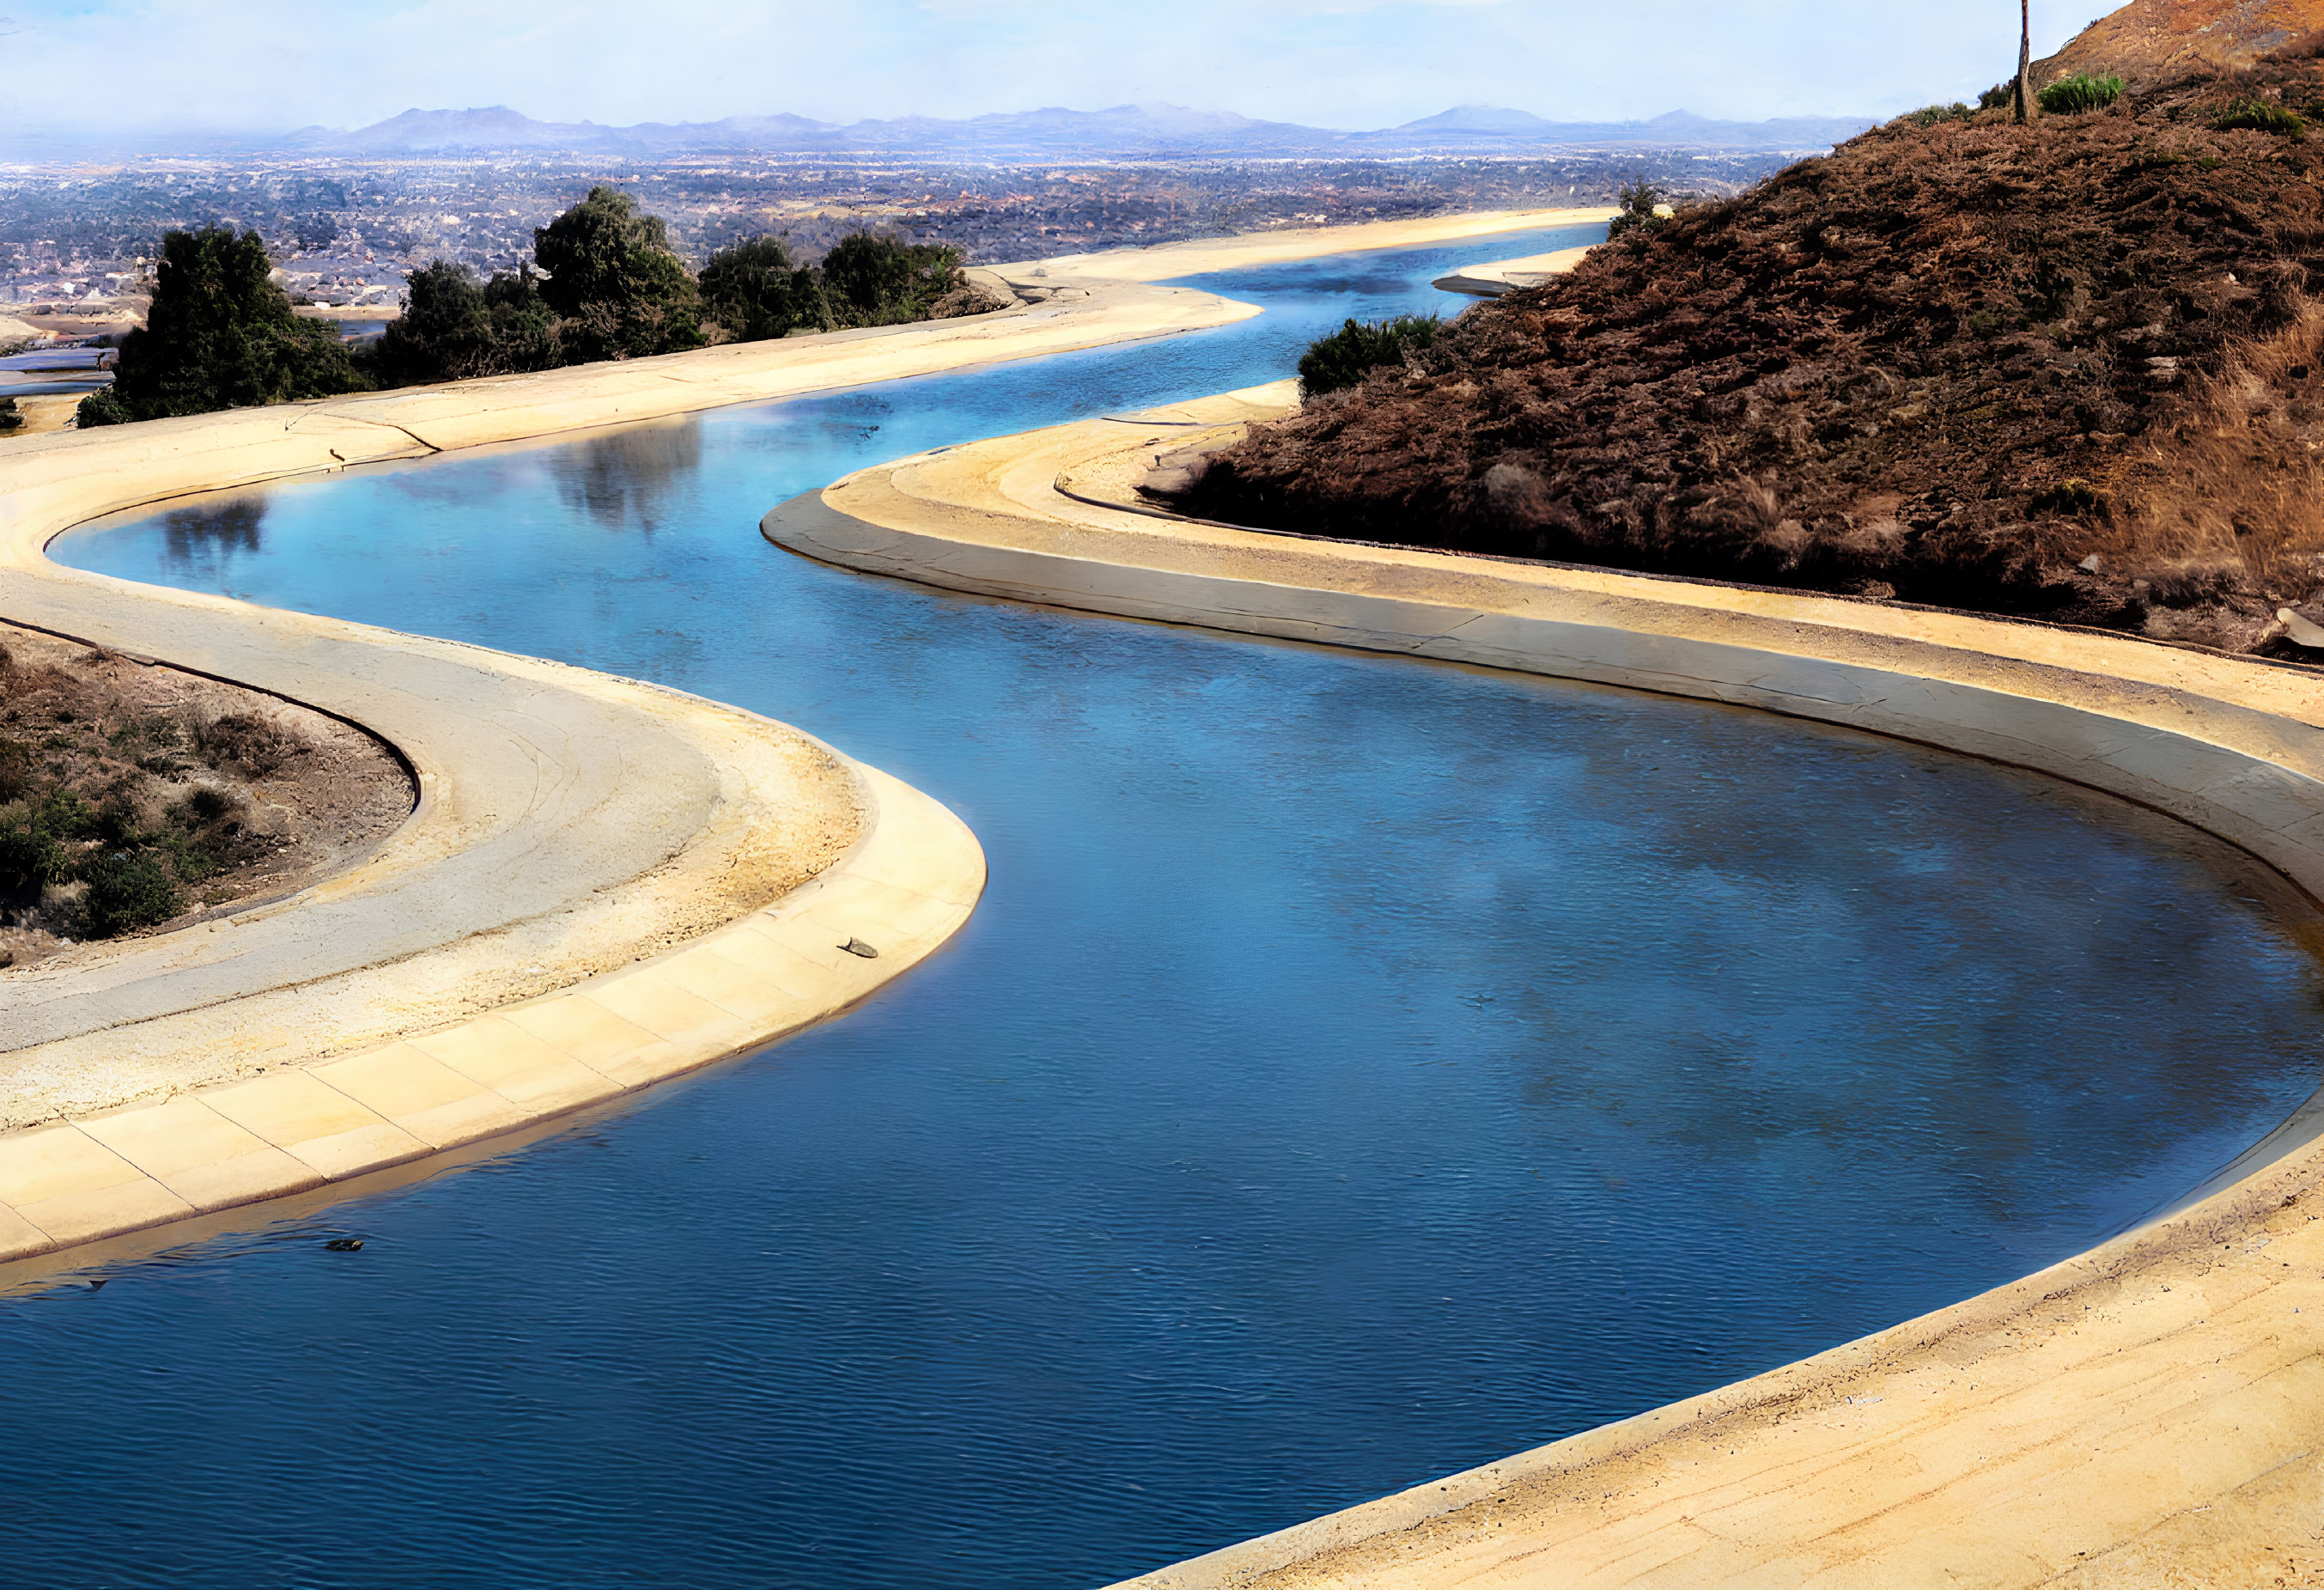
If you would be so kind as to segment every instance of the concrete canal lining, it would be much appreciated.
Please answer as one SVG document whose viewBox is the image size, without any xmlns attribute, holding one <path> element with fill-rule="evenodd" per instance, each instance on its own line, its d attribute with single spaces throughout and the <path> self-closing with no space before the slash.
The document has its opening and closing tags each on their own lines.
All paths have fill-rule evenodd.
<svg viewBox="0 0 2324 1590">
<path fill-rule="evenodd" d="M 0 448 L 0 611 L 14 621 L 265 690 L 364 726 L 397 748 L 417 772 L 421 799 L 411 818 L 364 863 L 295 895 L 177 932 L 89 948 L 0 981 L 0 1262 L 355 1177 L 508 1132 L 755 1046 L 847 1006 L 927 955 L 967 919 L 984 877 L 974 837 L 940 805 L 788 727 L 682 693 L 554 663 L 72 571 L 45 557 L 47 542 L 75 523 L 181 495 L 1180 332 L 1248 318 L 1253 306 L 1151 282 L 1171 274 L 1602 219 L 1607 211 L 1499 212 L 1297 232 L 999 268 L 1022 301 L 991 315 L 32 438 Z M 876 947 L 877 959 L 841 952 L 850 938 Z"/>
<path fill-rule="evenodd" d="M 2023 1280 L 1766 1375 L 1129 1582 L 1143 1590 L 1332 1585 L 2251 1585 L 2324 1570 L 2324 1151 L 2292 1131 L 2201 1202 Z M 1846 600 L 1266 534 L 1141 512 L 1126 489 L 1161 451 L 1285 410 L 1294 394 L 1282 384 L 1139 415 L 1071 425 L 893 462 L 775 508 L 761 527 L 775 543 L 831 563 L 959 590 L 1101 613 L 1469 662 L 1740 704 L 1866 729 L 2053 773 L 2169 812 L 2262 856 L 2314 894 L 2324 893 L 2324 697 L 2317 673 L 2135 640 Z"/>
</svg>

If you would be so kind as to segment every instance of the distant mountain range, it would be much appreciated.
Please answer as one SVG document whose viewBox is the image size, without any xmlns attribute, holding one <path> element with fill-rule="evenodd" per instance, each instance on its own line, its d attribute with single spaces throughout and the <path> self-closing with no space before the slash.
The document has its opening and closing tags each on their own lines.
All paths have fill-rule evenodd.
<svg viewBox="0 0 2324 1590">
<path fill-rule="evenodd" d="M 1720 122 L 1677 111 L 1643 123 L 1559 123 L 1499 106 L 1466 106 L 1390 129 L 1347 133 L 1149 103 L 1088 112 L 1055 108 L 953 121 L 916 116 L 836 125 L 787 114 L 622 127 L 538 122 L 508 108 L 412 111 L 353 132 L 311 127 L 285 137 L 250 141 L 243 149 L 381 157 L 457 157 L 521 153 L 658 156 L 749 153 L 938 156 L 980 161 L 1230 157 L 1358 157 L 1426 153 L 1499 153 L 1614 144 L 1751 151 L 1803 151 L 1829 147 L 1873 125 L 1869 118 L 1798 118 L 1755 123 Z"/>
</svg>

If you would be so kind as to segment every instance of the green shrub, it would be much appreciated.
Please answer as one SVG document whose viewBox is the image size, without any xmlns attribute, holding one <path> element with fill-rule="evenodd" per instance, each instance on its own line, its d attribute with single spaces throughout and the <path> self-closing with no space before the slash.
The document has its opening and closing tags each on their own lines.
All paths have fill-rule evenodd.
<svg viewBox="0 0 2324 1590">
<path fill-rule="evenodd" d="M 2279 106 L 2257 99 L 2246 99 L 2231 105 L 2213 117 L 2210 125 L 2214 130 L 2248 129 L 2282 136 L 2299 142 L 2304 138 L 2304 121 L 2300 116 Z"/>
<path fill-rule="evenodd" d="M 97 806 L 94 818 L 96 836 L 103 845 L 115 847 L 135 846 L 143 837 L 134 800 L 125 790 L 116 788 L 106 794 Z"/>
<path fill-rule="evenodd" d="M 666 223 L 659 217 L 639 214 L 634 199 L 600 185 L 582 202 L 535 232 L 536 260 L 547 275 L 538 288 L 548 307 L 562 319 L 556 328 L 567 362 L 648 356 L 701 346 L 700 305 L 694 280 L 669 245 Z"/>
<path fill-rule="evenodd" d="M 1978 109 L 1982 110 L 2008 109 L 2013 107 L 2015 99 L 2015 82 L 2006 80 L 1980 92 Z"/>
<path fill-rule="evenodd" d="M 1403 364 L 1407 349 L 1425 348 L 1434 343 L 1444 327 L 1440 316 L 1433 314 L 1402 316 L 1382 321 L 1361 323 L 1349 318 L 1340 330 L 1314 341 L 1297 364 L 1303 399 L 1358 385 L 1372 369 Z"/>
<path fill-rule="evenodd" d="M 1931 105 L 1897 118 L 1898 122 L 1923 128 L 1951 122 L 1965 122 L 1973 119 L 1976 112 L 1964 103 L 1955 102 L 1949 105 Z"/>
<path fill-rule="evenodd" d="M 75 421 L 76 428 L 85 430 L 102 426 L 131 422 L 137 418 L 108 387 L 91 392 L 77 405 Z"/>
<path fill-rule="evenodd" d="M 1641 178 L 1619 190 L 1618 199 L 1618 213 L 1609 224 L 1608 236 L 1609 241 L 1632 234 L 1643 236 L 1659 229 L 1666 218 L 1654 213 L 1665 201 L 1664 195 Z"/>
<path fill-rule="evenodd" d="M 711 256 L 699 273 L 698 284 L 707 317 L 723 326 L 737 341 L 779 338 L 799 327 L 821 328 L 830 314 L 815 272 L 795 265 L 780 239 L 763 236 L 737 244 Z"/>
<path fill-rule="evenodd" d="M 61 851 L 54 837 L 28 814 L 21 811 L 12 814 L 0 813 L 0 894 L 16 894 L 37 890 L 59 878 L 62 865 Z"/>
<path fill-rule="evenodd" d="M 154 850 L 167 855 L 171 872 L 182 885 L 202 882 L 218 869 L 219 860 L 201 841 L 198 837 L 177 830 L 166 830 L 156 837 Z"/>
<path fill-rule="evenodd" d="M 83 903 L 88 938 L 101 939 L 169 920 L 181 910 L 181 893 L 178 884 L 154 855 L 143 853 L 100 852 L 83 864 L 78 874 L 88 888 Z"/>
<path fill-rule="evenodd" d="M 29 800 L 0 810 L 0 895 L 35 892 L 48 884 L 61 881 L 69 872 L 64 843 L 87 837 L 96 826 L 94 817 L 77 792 L 60 788 L 35 801 Z"/>
<path fill-rule="evenodd" d="M 850 327 L 895 324 L 925 319 L 930 305 L 948 290 L 963 259 L 960 250 L 936 245 L 907 244 L 891 235 L 860 232 L 844 236 L 824 256 L 817 273 L 833 321 Z"/>
<path fill-rule="evenodd" d="M 2041 88 L 2036 97 L 2043 113 L 2065 115 L 2081 114 L 2110 106 L 2121 96 L 2125 86 L 2119 76 L 2082 73 L 2063 77 Z"/>
<path fill-rule="evenodd" d="M 403 314 L 385 328 L 372 356 L 389 384 L 427 383 L 552 368 L 564 362 L 551 312 L 531 268 L 499 273 L 482 284 L 466 266 L 439 259 L 408 278 Z"/>
</svg>

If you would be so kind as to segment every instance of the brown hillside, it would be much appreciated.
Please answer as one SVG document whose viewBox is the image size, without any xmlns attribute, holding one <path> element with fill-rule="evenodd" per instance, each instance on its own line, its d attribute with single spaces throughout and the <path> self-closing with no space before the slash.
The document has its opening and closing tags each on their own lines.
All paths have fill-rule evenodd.
<svg viewBox="0 0 2324 1590">
<path fill-rule="evenodd" d="M 2128 5 L 2092 23 L 2054 56 L 2034 64 L 2034 80 L 2041 84 L 2074 72 L 2118 73 L 2134 88 L 2152 87 L 2196 71 L 2240 70 L 2297 42 L 2324 37 L 2324 0 L 2135 0 Z"/>
<path fill-rule="evenodd" d="M 2241 649 L 2279 647 L 2273 613 L 2310 602 L 2324 579 L 2324 137 L 2213 126 L 2246 101 L 2324 113 L 2324 72 L 2305 59 L 2176 86 L 2089 116 L 1891 124 L 1727 202 L 1688 208 L 1659 232 L 1601 247 L 1564 280 L 1471 310 L 1414 362 L 1314 402 L 1215 458 L 1187 502 L 1202 516 L 1314 533 L 1840 591 L 2118 627 Z"/>
</svg>

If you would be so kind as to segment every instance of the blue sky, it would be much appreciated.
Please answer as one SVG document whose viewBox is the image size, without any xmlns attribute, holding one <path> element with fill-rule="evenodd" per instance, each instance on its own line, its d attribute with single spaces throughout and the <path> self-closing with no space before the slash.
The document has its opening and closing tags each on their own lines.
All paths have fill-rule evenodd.
<svg viewBox="0 0 2324 1590">
<path fill-rule="evenodd" d="M 506 104 L 540 118 L 627 124 L 788 111 L 834 121 L 915 113 L 949 116 L 1057 105 L 1084 108 L 1151 99 L 1339 128 L 1389 125 L 1466 102 L 1509 106 L 1561 120 L 1646 116 L 1678 107 L 1738 119 L 1834 112 L 1879 115 L 1974 93 L 2014 67 L 2017 7 L 2006 0 L 821 0 L 810 5 L 719 0 L 0 0 L 0 55 L 8 82 L 0 125 L 256 128 L 360 125 L 409 108 Z M 2107 7 L 2102 0 L 2034 0 L 2036 53 L 2053 48 Z"/>
</svg>

